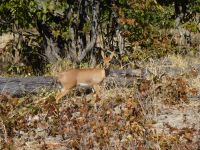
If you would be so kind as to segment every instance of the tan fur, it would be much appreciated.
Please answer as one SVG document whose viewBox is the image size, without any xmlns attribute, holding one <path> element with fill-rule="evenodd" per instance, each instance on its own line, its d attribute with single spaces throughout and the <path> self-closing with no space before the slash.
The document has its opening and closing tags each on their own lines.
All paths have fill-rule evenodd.
<svg viewBox="0 0 200 150">
<path fill-rule="evenodd" d="M 62 86 L 62 90 L 56 95 L 56 103 L 58 103 L 60 99 L 64 96 L 72 89 L 78 85 L 87 85 L 91 87 L 96 91 L 96 95 L 99 96 L 100 94 L 100 88 L 99 84 L 102 82 L 106 75 L 105 74 L 105 69 L 97 69 L 93 68 L 91 69 L 70 69 L 59 74 L 58 74 L 57 78 L 59 82 L 60 82 Z M 112 53 L 111 57 L 106 57 L 106 59 L 102 53 L 102 57 L 104 58 L 104 64 L 107 68 L 109 64 L 109 63 L 113 56 L 113 54 Z"/>
</svg>

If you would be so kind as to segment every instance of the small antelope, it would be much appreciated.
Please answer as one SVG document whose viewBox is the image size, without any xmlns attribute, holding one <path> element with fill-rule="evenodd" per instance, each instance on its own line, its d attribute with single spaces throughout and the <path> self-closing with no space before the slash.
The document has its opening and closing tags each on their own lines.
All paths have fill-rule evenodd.
<svg viewBox="0 0 200 150">
<path fill-rule="evenodd" d="M 96 92 L 96 96 L 99 96 L 100 94 L 100 87 L 99 85 L 103 80 L 109 73 L 109 67 L 110 63 L 109 63 L 114 55 L 113 51 L 112 53 L 109 57 L 105 57 L 103 52 L 101 52 L 102 58 L 103 56 L 104 68 L 102 69 L 93 68 L 91 69 L 70 69 L 65 71 L 58 74 L 57 78 L 59 82 L 60 82 L 62 86 L 62 90 L 56 94 L 56 103 L 58 103 L 60 99 L 64 96 L 71 90 L 75 87 L 79 85 L 80 86 L 88 86 L 92 87 L 95 91 Z"/>
</svg>

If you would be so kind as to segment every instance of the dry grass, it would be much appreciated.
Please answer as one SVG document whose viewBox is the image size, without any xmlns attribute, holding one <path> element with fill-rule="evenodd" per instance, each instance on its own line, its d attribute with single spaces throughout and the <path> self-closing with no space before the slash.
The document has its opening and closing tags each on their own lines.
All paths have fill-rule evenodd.
<svg viewBox="0 0 200 150">
<path fill-rule="evenodd" d="M 0 50 L 6 47 L 6 46 L 10 41 L 14 39 L 14 38 L 13 34 L 9 33 L 5 34 L 4 33 L 1 37 L 0 35 Z M 0 52 L 1 54 L 1 50 Z"/>
</svg>

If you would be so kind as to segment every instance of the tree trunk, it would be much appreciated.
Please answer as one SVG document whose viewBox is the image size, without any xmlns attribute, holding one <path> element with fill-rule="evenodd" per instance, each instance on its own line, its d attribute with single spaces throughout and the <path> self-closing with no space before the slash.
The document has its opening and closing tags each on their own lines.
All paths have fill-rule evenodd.
<svg viewBox="0 0 200 150">
<path fill-rule="evenodd" d="M 174 4 L 175 11 L 176 23 L 176 27 L 179 27 L 180 23 L 185 19 L 186 19 L 187 11 L 187 6 L 189 2 L 187 1 L 189 0 L 175 0 L 174 2 L 175 6 Z"/>
<path fill-rule="evenodd" d="M 39 20 L 37 20 L 37 29 L 40 34 L 43 38 L 43 47 L 45 51 L 45 55 L 47 58 L 48 62 L 52 63 L 56 62 L 56 61 L 61 59 L 58 53 L 59 53 L 60 50 L 59 49 L 57 44 L 54 40 L 54 38 L 51 32 L 46 24 L 44 24 Z"/>
<path fill-rule="evenodd" d="M 76 62 L 74 63 L 78 64 L 85 58 L 88 53 L 92 51 L 92 50 L 95 46 L 96 41 L 97 37 L 97 28 L 98 24 L 99 10 L 100 2 L 97 0 L 93 0 L 92 9 L 92 20 L 91 29 L 91 33 L 88 37 L 89 37 L 89 39 L 85 38 L 88 36 L 85 35 L 89 33 L 83 33 L 84 26 L 86 25 L 87 20 L 86 9 L 88 9 L 89 5 L 87 2 L 88 1 L 83 0 L 80 4 L 81 8 L 79 13 L 80 23 L 78 24 L 74 21 L 70 27 L 69 31 L 70 31 L 71 38 L 69 46 L 70 46 L 69 50 L 71 58 L 72 58 L 73 62 Z"/>
</svg>

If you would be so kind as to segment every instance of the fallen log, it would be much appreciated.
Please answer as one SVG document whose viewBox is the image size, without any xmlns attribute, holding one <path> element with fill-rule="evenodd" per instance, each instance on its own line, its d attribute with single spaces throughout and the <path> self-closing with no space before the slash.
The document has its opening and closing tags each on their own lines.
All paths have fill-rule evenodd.
<svg viewBox="0 0 200 150">
<path fill-rule="evenodd" d="M 14 96 L 22 96 L 31 93 L 37 93 L 43 88 L 47 88 L 51 89 L 55 88 L 56 84 L 57 84 L 55 79 L 51 77 L 48 77 L 36 76 L 34 77 L 28 77 L 22 78 L 18 77 L 12 78 L 13 77 L 6 78 L 0 77 L 0 93 L 3 94 Z"/>
<path fill-rule="evenodd" d="M 19 97 L 32 93 L 32 94 L 41 92 L 41 89 L 54 90 L 59 88 L 59 85 L 54 77 L 32 76 L 34 77 L 24 77 L 26 78 L 18 77 L 7 77 L 9 78 L 4 77 L 0 77 L 0 94 L 5 94 L 7 95 Z M 105 87 L 117 87 L 115 86 L 121 87 L 128 86 L 132 85 L 134 80 L 137 79 L 134 77 L 139 76 L 141 76 L 141 71 L 139 70 L 114 70 L 110 71 L 109 77 L 106 78 L 103 83 Z M 82 87 L 78 87 L 78 90 L 82 89 Z M 89 88 L 88 86 L 86 89 Z"/>
</svg>

